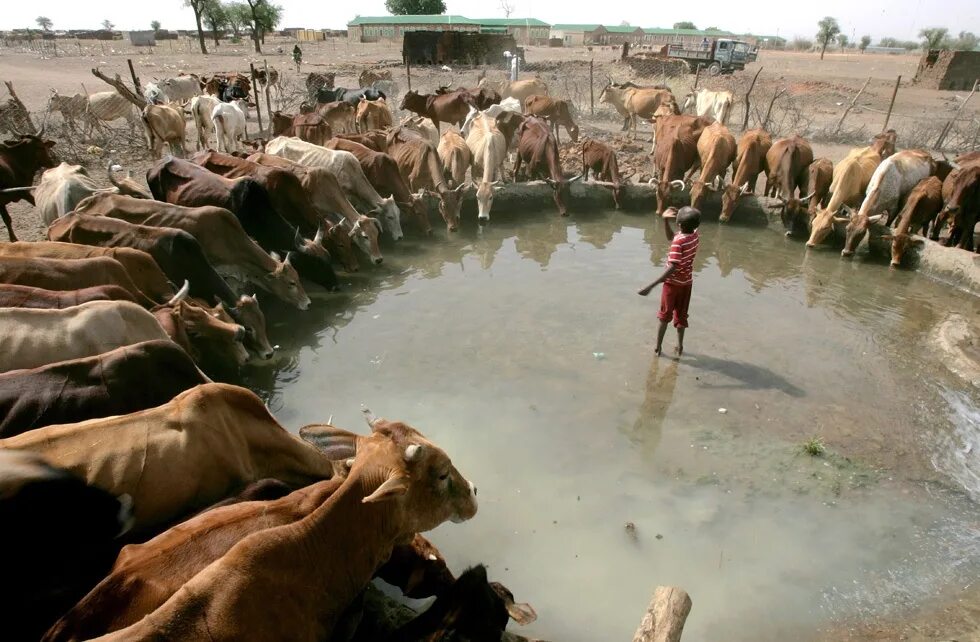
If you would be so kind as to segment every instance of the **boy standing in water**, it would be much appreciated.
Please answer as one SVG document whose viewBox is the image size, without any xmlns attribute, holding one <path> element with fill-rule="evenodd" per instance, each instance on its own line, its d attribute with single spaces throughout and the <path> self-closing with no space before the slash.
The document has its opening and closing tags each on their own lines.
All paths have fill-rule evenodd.
<svg viewBox="0 0 980 642">
<path fill-rule="evenodd" d="M 658 279 L 638 291 L 640 296 L 647 296 L 652 289 L 661 283 L 664 284 L 658 316 L 660 322 L 655 353 L 659 355 L 662 351 L 662 343 L 671 317 L 678 334 L 677 356 L 682 355 L 684 334 L 688 324 L 688 308 L 690 300 L 693 280 L 693 263 L 699 244 L 698 228 L 701 216 L 697 209 L 690 207 L 682 207 L 679 211 L 674 208 L 668 208 L 663 215 L 665 235 L 671 244 L 668 255 L 668 267 Z M 681 231 L 674 234 L 669 220 L 676 217 Z"/>
</svg>

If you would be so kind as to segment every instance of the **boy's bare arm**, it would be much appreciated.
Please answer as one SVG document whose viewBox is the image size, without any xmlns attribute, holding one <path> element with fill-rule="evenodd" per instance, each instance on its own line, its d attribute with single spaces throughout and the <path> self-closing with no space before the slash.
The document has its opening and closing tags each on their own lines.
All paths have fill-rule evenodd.
<svg viewBox="0 0 980 642">
<path fill-rule="evenodd" d="M 670 223 L 670 220 L 676 218 L 677 211 L 676 208 L 670 207 L 662 214 L 664 225 L 664 230 L 666 237 L 669 242 L 672 241 L 675 234 Z"/>
<path fill-rule="evenodd" d="M 667 268 L 659 278 L 643 288 L 639 289 L 637 293 L 642 296 L 647 296 L 653 288 L 662 283 L 673 274 L 677 267 L 676 263 L 669 263 Z"/>
</svg>

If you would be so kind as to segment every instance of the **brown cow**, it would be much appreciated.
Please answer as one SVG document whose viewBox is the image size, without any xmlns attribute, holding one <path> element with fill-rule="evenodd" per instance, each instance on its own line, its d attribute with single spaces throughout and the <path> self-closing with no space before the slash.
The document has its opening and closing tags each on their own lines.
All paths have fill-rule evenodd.
<svg viewBox="0 0 980 642">
<path fill-rule="evenodd" d="M 524 114 L 537 116 L 549 121 L 557 142 L 560 146 L 559 126 L 563 126 L 571 137 L 573 142 L 577 142 L 579 137 L 579 128 L 572 118 L 568 101 L 545 96 L 529 96 L 524 103 Z"/>
<path fill-rule="evenodd" d="M 365 146 L 374 151 L 387 153 L 387 136 L 385 131 L 369 131 L 355 134 L 335 134 L 333 138 L 353 141 Z"/>
<path fill-rule="evenodd" d="M 328 122 L 320 114 L 313 113 L 294 115 L 286 114 L 278 111 L 272 113 L 272 136 L 294 136 L 313 144 L 322 145 L 334 135 Z"/>
<path fill-rule="evenodd" d="M 700 174 L 698 179 L 692 183 L 690 195 L 691 199 L 691 207 L 700 209 L 706 195 L 705 190 L 717 191 L 723 183 L 729 166 L 733 163 L 737 150 L 736 141 L 726 126 L 717 121 L 704 129 L 697 143 L 697 147 L 700 164 Z"/>
<path fill-rule="evenodd" d="M 943 186 L 945 204 L 937 218 L 933 233 L 934 237 L 938 237 L 939 230 L 947 219 L 952 217 L 953 222 L 947 244 L 972 251 L 974 247 L 974 229 L 977 218 L 977 211 L 980 207 L 980 162 L 974 161 L 949 174 Z"/>
<path fill-rule="evenodd" d="M 0 145 L 0 216 L 6 226 L 10 241 L 17 241 L 10 216 L 6 208 L 7 204 L 21 200 L 34 204 L 31 185 L 38 170 L 45 168 L 52 168 L 57 164 L 49 152 L 56 142 L 43 139 L 43 126 L 38 135 L 21 135 L 18 139 L 3 141 Z"/>
<path fill-rule="evenodd" d="M 357 129 L 355 119 L 355 106 L 345 101 L 334 101 L 317 106 L 316 112 L 329 126 L 334 134 L 356 133 Z"/>
<path fill-rule="evenodd" d="M 457 229 L 462 200 L 460 192 L 466 185 L 459 185 L 451 189 L 445 178 L 445 172 L 434 145 L 401 127 L 396 127 L 388 133 L 388 152 L 396 161 L 402 175 L 413 190 L 434 191 L 439 200 L 439 211 L 447 226 L 448 231 L 453 232 Z"/>
<path fill-rule="evenodd" d="M 466 142 L 457 130 L 450 127 L 441 137 L 437 150 L 441 162 L 444 168 L 446 177 L 451 186 L 457 186 L 466 182 L 466 173 L 473 160 Z"/>
<path fill-rule="evenodd" d="M 143 123 L 147 144 L 153 158 L 161 158 L 164 143 L 169 145 L 171 154 L 179 156 L 184 155 L 185 125 L 183 113 L 176 109 L 167 105 L 151 105 L 144 107 L 141 117 Z"/>
<path fill-rule="evenodd" d="M 356 108 L 356 113 L 355 118 L 358 131 L 363 132 L 374 130 L 379 130 L 391 126 L 393 122 L 392 115 L 387 103 L 384 99 L 372 100 L 362 97 Z"/>
<path fill-rule="evenodd" d="M 295 642 L 313 642 L 330 638 L 344 612 L 370 580 L 381 563 L 390 557 L 395 545 L 449 520 L 461 523 L 477 513 L 476 488 L 459 473 L 445 453 L 408 425 L 377 420 L 372 426 L 375 434 L 358 440 L 353 465 L 346 480 L 336 488 L 329 499 L 296 523 L 255 532 L 231 547 L 227 553 L 203 569 L 154 612 L 129 627 L 106 636 L 106 641 L 155 637 L 163 631 L 188 642 L 210 639 L 291 640 Z M 270 595 L 276 595 L 278 605 L 289 605 L 291 616 L 272 624 L 260 614 Z M 241 573 L 247 567 L 260 572 Z M 323 590 L 308 590 L 314 584 Z"/>
<path fill-rule="evenodd" d="M 247 362 L 249 355 L 244 346 L 244 341 L 247 335 L 246 329 L 237 323 L 225 321 L 211 314 L 210 310 L 187 302 L 187 287 L 185 286 L 168 304 L 155 307 L 150 311 L 170 338 L 182 348 L 199 364 L 209 364 L 220 369 L 230 363 L 240 367 Z"/>
<path fill-rule="evenodd" d="M 811 220 L 811 231 L 806 247 L 814 247 L 821 242 L 833 231 L 834 223 L 848 223 L 850 218 L 837 216 L 838 211 L 847 205 L 853 207 L 860 204 L 864 198 L 867 187 L 876 169 L 882 161 L 881 150 L 873 146 L 854 149 L 836 165 L 833 172 L 833 179 L 830 189 L 830 197 L 826 207 L 819 209 Z M 887 145 L 887 138 L 879 139 L 882 144 Z"/>
<path fill-rule="evenodd" d="M 474 99 L 467 90 L 461 89 L 453 92 L 442 94 L 420 94 L 413 90 L 406 93 L 399 108 L 403 110 L 407 109 L 421 116 L 431 118 L 436 128 L 437 132 L 441 132 L 441 122 L 446 122 L 461 127 L 468 113 L 471 105 L 475 107 Z"/>
<path fill-rule="evenodd" d="M 139 289 L 121 263 L 109 257 L 98 257 L 79 259 L 57 259 L 33 257 L 0 256 L 0 283 L 34 287 L 49 290 L 64 291 L 106 285 L 114 285 L 122 288 L 138 303 L 146 307 L 150 307 L 158 303 L 147 298 Z"/>
<path fill-rule="evenodd" d="M 0 283 L 0 307 L 10 307 L 44 309 L 62 309 L 79 305 L 92 301 L 100 301 L 121 300 L 139 304 L 135 296 L 123 288 L 115 285 L 92 286 L 75 290 L 51 290 L 30 286 Z"/>
<path fill-rule="evenodd" d="M 551 133 L 549 124 L 541 118 L 529 116 L 522 123 L 516 133 L 518 139 L 515 166 L 515 181 L 520 171 L 523 162 L 526 166 L 525 173 L 528 180 L 543 179 L 552 187 L 554 200 L 561 216 L 567 216 L 568 212 L 564 200 L 565 196 L 568 192 L 570 184 L 581 178 L 581 175 L 566 181 L 559 157 L 557 142 Z"/>
<path fill-rule="evenodd" d="M 368 180 L 381 197 L 394 197 L 396 203 L 402 211 L 408 211 L 414 217 L 420 228 L 426 234 L 430 234 L 432 230 L 428 217 L 428 209 L 422 197 L 425 191 L 420 190 L 418 194 L 413 194 L 409 188 L 399 169 L 397 162 L 389 154 L 374 151 L 367 147 L 351 140 L 335 138 L 327 142 L 325 148 L 352 152 L 357 159 Z"/>
<path fill-rule="evenodd" d="M 870 147 L 879 154 L 881 161 L 894 154 L 896 150 L 897 132 L 892 128 L 873 137 L 871 143 Z"/>
<path fill-rule="evenodd" d="M 942 196 L 943 182 L 935 175 L 919 182 L 908 196 L 895 224 L 895 230 L 893 234 L 880 236 L 882 240 L 891 240 L 891 266 L 896 267 L 900 265 L 907 249 L 913 245 L 919 245 L 924 243 L 924 239 L 911 236 L 916 231 L 925 228 L 936 216 L 943 207 L 943 200 Z"/>
<path fill-rule="evenodd" d="M 738 141 L 736 158 L 733 167 L 733 178 L 731 183 L 725 186 L 722 196 L 722 205 L 719 220 L 724 222 L 730 220 L 735 210 L 737 201 L 741 196 L 753 192 L 759 175 L 766 171 L 766 158 L 772 143 L 770 134 L 762 129 L 753 129 L 745 132 Z"/>
<path fill-rule="evenodd" d="M 621 209 L 621 201 L 622 183 L 632 175 L 621 176 L 615 151 L 612 147 L 601 141 L 592 139 L 584 139 L 582 145 L 583 167 L 583 180 L 588 180 L 590 169 L 597 180 L 609 182 L 613 184 L 612 194 L 616 209 Z"/>
<path fill-rule="evenodd" d="M 709 120 L 684 114 L 676 115 L 659 116 L 655 124 L 656 143 L 654 153 L 654 172 L 657 178 L 657 214 L 662 213 L 667 206 L 673 189 L 684 188 L 683 176 L 699 160 L 698 151 L 698 142 L 704 129 L 711 124 Z"/>
<path fill-rule="evenodd" d="M 808 234 L 810 221 L 815 217 L 819 207 L 826 204 L 833 175 L 833 164 L 829 159 L 819 158 L 812 162 L 807 169 L 807 179 L 806 186 L 800 189 L 801 196 L 782 199 L 781 218 L 785 228 L 787 237 L 797 234 Z M 806 191 L 806 196 L 801 194 Z"/>
<path fill-rule="evenodd" d="M 369 234 L 373 229 L 375 242 L 377 238 L 377 230 L 367 217 L 358 213 L 348 199 L 335 176 L 325 169 L 304 166 L 284 158 L 264 153 L 250 155 L 247 160 L 262 165 L 286 169 L 298 177 L 322 220 L 330 223 L 329 228 L 324 228 L 324 244 L 347 271 L 359 271 L 359 264 L 351 242 L 355 234 Z M 356 232 L 352 229 L 351 220 L 361 222 L 360 231 Z"/>
<path fill-rule="evenodd" d="M 632 138 L 636 137 L 637 124 L 639 119 L 652 119 L 662 103 L 673 103 L 672 111 L 676 111 L 676 100 L 669 89 L 652 88 L 625 87 L 610 83 L 603 90 L 599 98 L 600 103 L 604 102 L 613 105 L 619 112 L 627 115 L 630 120 Z"/>
<path fill-rule="evenodd" d="M 507 149 L 512 149 L 515 143 L 515 133 L 524 121 L 525 116 L 509 111 L 504 111 L 496 116 L 496 124 L 498 129 L 504 136 Z"/>
<path fill-rule="evenodd" d="M 137 288 L 149 299 L 155 303 L 164 303 L 174 296 L 175 289 L 152 256 L 142 250 L 126 247 L 112 248 L 44 241 L 36 242 L 0 243 L 0 256 L 31 258 L 44 258 L 69 260 L 105 257 L 114 259 L 122 265 Z M 130 198 L 106 194 L 105 196 L 117 198 Z"/>
<path fill-rule="evenodd" d="M 798 189 L 800 194 L 804 194 L 807 186 L 809 167 L 813 160 L 813 153 L 810 144 L 801 137 L 795 135 L 791 137 L 779 139 L 773 142 L 766 156 L 766 164 L 768 171 L 765 195 L 771 197 L 780 197 L 784 201 L 795 196 Z"/>
</svg>

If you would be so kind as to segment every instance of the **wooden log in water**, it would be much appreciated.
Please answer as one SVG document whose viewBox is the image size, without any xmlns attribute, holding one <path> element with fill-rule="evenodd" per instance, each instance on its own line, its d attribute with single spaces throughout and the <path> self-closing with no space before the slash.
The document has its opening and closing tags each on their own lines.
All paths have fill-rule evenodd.
<svg viewBox="0 0 980 642">
<path fill-rule="evenodd" d="M 633 642 L 679 642 L 688 616 L 692 606 L 692 602 L 687 592 L 678 587 L 666 586 L 660 586 L 655 589 L 653 596 L 639 627 L 634 635 Z"/>
</svg>

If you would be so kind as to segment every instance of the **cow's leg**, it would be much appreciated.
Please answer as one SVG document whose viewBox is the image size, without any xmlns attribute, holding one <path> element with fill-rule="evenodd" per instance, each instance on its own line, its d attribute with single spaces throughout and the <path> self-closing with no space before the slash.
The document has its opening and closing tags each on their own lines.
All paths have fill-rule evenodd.
<svg viewBox="0 0 980 642">
<path fill-rule="evenodd" d="M 7 229 L 10 242 L 17 242 L 18 240 L 14 232 L 11 218 L 8 212 L 5 204 L 0 204 L 0 215 Z"/>
<path fill-rule="evenodd" d="M 514 179 L 515 183 L 519 181 L 519 178 L 518 178 L 522 161 L 521 153 L 517 153 L 516 156 L 514 166 Z"/>
</svg>

